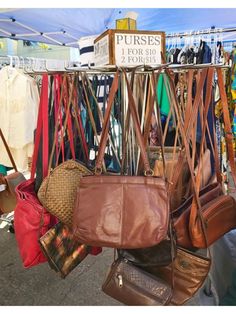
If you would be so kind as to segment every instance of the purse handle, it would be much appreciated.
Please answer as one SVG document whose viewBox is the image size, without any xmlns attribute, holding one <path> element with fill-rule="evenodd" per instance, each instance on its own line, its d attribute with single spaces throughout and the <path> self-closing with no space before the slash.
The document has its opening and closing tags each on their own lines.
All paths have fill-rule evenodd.
<svg viewBox="0 0 236 314">
<path fill-rule="evenodd" d="M 32 161 L 31 174 L 30 179 L 33 180 L 36 172 L 36 168 L 39 150 L 39 148 L 41 136 L 43 134 L 42 146 L 43 160 L 43 178 L 47 175 L 47 171 L 48 161 L 47 163 L 48 157 L 48 75 L 44 74 L 42 80 L 42 85 L 41 90 L 39 107 L 38 114 L 37 124 L 35 140 L 33 156 Z"/>
<path fill-rule="evenodd" d="M 117 70 L 111 87 L 104 119 L 103 128 L 98 155 L 96 162 L 95 170 L 95 174 L 99 175 L 102 171 L 101 165 L 104 157 L 109 128 L 110 116 L 111 110 L 115 95 L 118 89 L 119 77 L 119 71 Z M 144 162 L 145 173 L 144 171 L 145 176 L 149 175 L 153 175 L 153 171 L 151 170 L 149 162 L 145 148 L 137 114 L 134 100 L 132 92 L 130 85 L 128 81 L 127 75 L 124 69 L 122 69 L 124 74 L 127 87 L 129 100 L 128 103 L 128 107 L 132 116 L 137 139 L 141 150 L 141 154 Z"/>
<path fill-rule="evenodd" d="M 181 121 L 180 125 L 180 133 L 182 137 L 183 142 L 186 154 L 187 161 L 189 166 L 190 172 L 193 188 L 193 193 L 196 204 L 197 214 L 199 215 L 202 227 L 202 230 L 206 244 L 206 247 L 208 247 L 208 241 L 207 237 L 206 228 L 204 224 L 203 218 L 201 210 L 201 205 L 198 192 L 197 186 L 195 180 L 194 173 L 194 169 L 192 163 L 189 147 L 188 139 L 188 132 L 189 128 L 185 129 L 184 130 L 184 126 L 183 121 L 179 120 Z M 196 97 L 194 103 L 194 110 L 193 110 L 191 115 L 189 121 L 193 120 L 194 117 L 196 117 L 196 112 L 199 106 L 199 103 L 201 92 L 203 89 L 204 84 L 205 80 L 208 70 L 208 68 L 204 68 L 202 71 L 202 75 L 199 82 L 196 94 Z M 177 117 L 177 119 L 181 119 L 180 117 L 177 99 L 174 86 L 173 81 L 169 81 L 172 83 L 170 85 L 172 93 L 171 92 L 173 103 Z M 169 75 L 169 73 L 167 70 L 167 74 Z M 199 174 L 199 178 L 200 180 L 200 176 Z M 208 75 L 210 75 L 209 72 Z"/>
<path fill-rule="evenodd" d="M 123 72 L 125 77 L 128 93 L 128 107 L 130 111 L 133 120 L 134 128 L 139 146 L 142 158 L 144 165 L 144 175 L 146 176 L 150 175 L 152 176 L 153 175 L 153 171 L 150 167 L 149 159 L 148 158 L 145 147 L 144 143 L 144 139 L 141 133 L 141 130 L 138 116 L 132 91 L 128 80 L 127 75 L 124 69 L 122 69 Z"/>
<path fill-rule="evenodd" d="M 203 169 L 202 165 L 203 161 L 204 145 L 206 140 L 207 118 L 210 105 L 210 103 L 212 96 L 212 86 L 214 71 L 215 69 L 212 67 L 208 69 L 208 72 L 206 86 L 206 93 L 204 110 L 203 115 L 202 137 L 201 139 L 200 148 L 199 165 L 198 170 L 196 176 L 196 186 L 193 188 L 196 189 L 195 195 L 199 195 L 200 188 L 201 182 L 201 177 Z M 195 241 L 194 236 L 192 230 L 197 228 L 196 224 L 196 220 L 198 216 L 198 214 L 201 218 L 201 213 L 199 210 L 197 202 L 195 197 L 194 197 L 190 211 L 189 224 L 190 228 L 189 229 L 190 236 L 193 242 Z"/>
<path fill-rule="evenodd" d="M 0 136 L 2 139 L 4 145 L 6 149 L 8 156 L 15 171 L 15 172 L 19 171 L 17 169 L 17 167 L 14 160 L 12 155 L 10 151 L 10 149 L 8 145 L 1 129 L 0 127 Z"/>
<path fill-rule="evenodd" d="M 108 98 L 107 105 L 107 109 L 106 109 L 104 118 L 103 122 L 102 133 L 101 135 L 99 148 L 95 166 L 95 174 L 101 174 L 102 172 L 102 166 L 105 152 L 106 144 L 108 136 L 110 117 L 112 105 L 115 97 L 115 95 L 118 89 L 119 81 L 119 71 L 117 70 L 114 77 Z"/>
<path fill-rule="evenodd" d="M 100 119 L 100 123 L 103 123 L 104 119 L 103 120 L 103 115 L 98 103 L 98 99 L 96 97 L 92 86 L 88 76 L 86 72 L 85 71 L 84 75 L 86 82 L 88 86 L 88 88 L 93 99 L 96 105 L 99 118 Z M 111 137 L 111 136 L 108 132 L 108 138 L 111 145 L 112 150 L 114 154 L 119 165 L 120 167 L 120 161 L 116 150 L 112 140 Z M 99 91 L 97 94 L 99 98 Z"/>
<path fill-rule="evenodd" d="M 78 90 L 78 78 L 76 81 L 76 88 L 74 91 L 74 96 L 72 99 L 72 104 L 74 111 L 74 117 L 76 126 L 81 143 L 82 151 L 86 160 L 90 159 L 89 158 L 88 147 L 86 140 L 85 133 L 81 119 L 80 111 L 79 107 Z"/>
<path fill-rule="evenodd" d="M 227 98 L 224 86 L 223 76 L 221 68 L 216 68 L 217 75 L 219 88 L 223 111 L 223 117 L 225 129 L 225 136 L 228 153 L 228 157 L 232 176 L 235 187 L 236 187 L 236 169 L 234 159 L 233 138 L 234 138 L 232 133 L 229 113 L 228 104 Z"/>
<path fill-rule="evenodd" d="M 174 84 L 173 80 L 171 80 L 171 74 L 169 70 L 170 69 L 166 69 L 166 72 L 170 79 L 170 83 L 172 99 L 177 117 L 177 119 L 180 119 L 180 133 L 184 133 L 186 137 L 186 143 L 188 142 L 190 135 L 191 127 L 194 123 L 194 119 L 196 119 L 198 108 L 203 88 L 206 78 L 207 72 L 207 68 L 201 69 L 199 84 L 198 84 L 193 104 L 192 108 L 191 113 L 184 122 L 178 111 L 178 102 L 176 96 Z M 174 175 L 172 179 L 172 183 L 170 187 L 170 192 L 173 193 L 178 182 L 179 175 L 183 168 L 184 162 L 184 154 L 179 154 L 179 157 L 177 165 Z M 191 99 L 189 97 L 188 100 L 189 104 L 188 105 L 190 109 L 190 103 Z M 183 144 L 184 145 L 186 150 L 186 146 L 183 142 Z M 182 135 L 182 139 L 183 141 L 183 137 Z M 181 130 L 182 127 L 182 132 Z M 189 155 L 190 157 L 190 152 Z"/>
<path fill-rule="evenodd" d="M 66 113 L 66 117 L 64 121 L 63 127 L 63 131 L 61 137 L 62 137 L 59 146 L 59 151 L 60 151 L 64 135 L 65 131 L 65 127 L 66 127 L 69 115 L 70 106 L 72 97 L 72 94 L 74 87 L 75 78 L 76 74 L 74 74 L 72 78 L 72 85 L 70 89 L 69 100 Z M 59 124 L 60 123 L 58 117 L 54 132 L 54 138 L 50 156 L 49 160 L 48 171 L 47 175 L 49 175 L 51 170 L 53 158 L 56 147 L 57 135 Z M 59 117 L 59 112 L 61 109 L 63 105 L 64 90 L 65 86 L 66 78 L 66 73 L 63 78 L 63 79 L 61 87 L 60 99 L 58 111 L 58 115 Z M 58 153 L 58 157 L 59 159 L 59 155 Z"/>
</svg>

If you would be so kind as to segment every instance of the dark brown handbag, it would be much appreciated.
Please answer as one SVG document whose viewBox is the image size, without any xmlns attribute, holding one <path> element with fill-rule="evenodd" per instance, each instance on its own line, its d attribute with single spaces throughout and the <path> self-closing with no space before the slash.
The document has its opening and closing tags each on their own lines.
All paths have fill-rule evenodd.
<svg viewBox="0 0 236 314">
<path fill-rule="evenodd" d="M 3 213 L 13 212 L 16 206 L 16 198 L 15 187 L 20 183 L 26 180 L 23 174 L 17 171 L 17 168 L 9 148 L 3 134 L 1 128 L 0 130 L 0 136 L 2 139 L 7 152 L 10 160 L 15 171 L 15 172 L 6 176 L 4 176 L 0 175 L 0 184 L 6 185 L 4 190 L 0 192 L 0 211 Z"/>
<path fill-rule="evenodd" d="M 121 259 L 119 258 L 112 264 L 109 272 L 102 286 L 102 291 L 113 298 L 124 304 L 133 306 L 138 305 L 147 305 L 151 306 L 164 305 L 168 304 L 172 295 L 172 290 L 171 285 L 166 282 L 162 279 L 158 278 L 139 268 L 133 265 L 125 259 Z"/>
<path fill-rule="evenodd" d="M 118 256 L 123 258 L 127 260 L 133 264 L 142 267 L 144 270 L 146 267 L 155 266 L 165 266 L 169 265 L 172 261 L 171 248 L 171 240 L 167 239 L 162 241 L 157 245 L 152 247 L 139 249 L 118 249 Z M 174 253 L 174 259 L 176 255 L 176 249 Z"/>
<path fill-rule="evenodd" d="M 186 250 L 182 248 L 178 247 L 177 250 L 177 255 L 173 263 L 174 284 L 173 293 L 172 297 L 170 301 L 170 305 L 182 305 L 194 296 L 194 295 L 204 283 L 210 269 L 211 261 L 209 258 L 200 255 Z M 171 265 L 163 267 L 149 267 L 144 269 L 153 275 L 164 280 L 171 285 L 172 279 L 172 269 Z"/>
<path fill-rule="evenodd" d="M 113 100 L 118 87 L 118 72 L 117 72 L 112 84 L 105 116 L 100 146 L 98 156 L 96 162 L 95 175 L 82 177 L 79 186 L 77 193 L 77 200 L 75 206 L 73 220 L 73 229 L 80 242 L 90 245 L 118 248 L 143 248 L 153 246 L 159 243 L 166 238 L 169 219 L 169 201 L 167 191 L 166 181 L 162 178 L 152 177 L 152 173 L 144 146 L 132 92 L 125 74 L 128 90 L 130 111 L 133 118 L 137 139 L 140 147 L 145 169 L 145 176 L 117 176 L 101 175 L 101 167 L 105 150 L 109 126 L 109 119 Z"/>
</svg>

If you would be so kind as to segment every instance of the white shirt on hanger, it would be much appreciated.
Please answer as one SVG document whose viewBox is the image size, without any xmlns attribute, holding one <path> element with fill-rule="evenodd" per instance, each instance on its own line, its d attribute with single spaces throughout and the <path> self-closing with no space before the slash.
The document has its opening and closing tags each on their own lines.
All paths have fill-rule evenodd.
<svg viewBox="0 0 236 314">
<path fill-rule="evenodd" d="M 34 139 L 34 131 L 36 127 L 39 102 L 39 94 L 36 82 L 30 77 L 22 73 L 18 69 L 6 66 L 0 70 L 0 126 L 10 149 L 16 164 L 20 171 L 25 171 L 28 167 L 28 157 L 31 157 L 33 153 Z M 0 141 L 0 164 L 11 167 L 12 166 L 4 147 L 2 141 Z"/>
</svg>

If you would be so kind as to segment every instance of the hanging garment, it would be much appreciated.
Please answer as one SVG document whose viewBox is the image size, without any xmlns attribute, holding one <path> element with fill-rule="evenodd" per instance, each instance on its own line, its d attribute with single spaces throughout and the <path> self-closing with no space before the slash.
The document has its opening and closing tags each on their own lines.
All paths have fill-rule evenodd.
<svg viewBox="0 0 236 314">
<path fill-rule="evenodd" d="M 79 41 L 78 41 L 80 48 L 80 56 L 81 66 L 83 67 L 94 66 L 95 57 L 94 54 L 94 41 L 97 37 L 99 35 L 95 35 L 91 36 L 81 37 Z"/>
<path fill-rule="evenodd" d="M 0 69 L 0 127 L 3 132 L 17 166 L 19 170 L 23 171 L 28 169 L 28 157 L 31 157 L 33 153 L 34 132 L 36 125 L 38 109 L 39 99 L 38 87 L 34 80 L 30 77 L 21 73 L 17 69 L 7 66 Z M 0 164 L 7 166 L 11 166 L 11 163 L 1 143 L 0 144 Z"/>
</svg>

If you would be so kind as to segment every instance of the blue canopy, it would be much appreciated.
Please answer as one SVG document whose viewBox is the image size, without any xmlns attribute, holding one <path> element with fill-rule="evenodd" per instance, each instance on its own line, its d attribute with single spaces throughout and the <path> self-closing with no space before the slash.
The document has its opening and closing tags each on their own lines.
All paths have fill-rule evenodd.
<svg viewBox="0 0 236 314">
<path fill-rule="evenodd" d="M 30 9 L 24 8 L 22 9 L 6 10 L 6 12 L 2 9 L 0 13 L 0 37 L 6 37 L 18 39 L 23 39 L 31 41 L 37 41 L 52 44 L 64 45 L 74 47 L 78 47 L 78 40 L 82 37 L 92 35 L 100 34 L 107 29 L 115 28 L 115 20 L 124 17 L 127 12 L 133 11 L 138 13 L 137 26 L 138 30 L 152 30 L 165 31 L 166 33 L 194 31 L 211 28 L 213 26 L 217 28 L 227 28 L 236 27 L 236 9 L 232 8 L 228 9 L 187 8 L 165 9 L 151 8 L 153 9 L 137 8 L 120 8 L 122 9 L 114 8 L 96 8 L 82 9 L 78 8 L 68 9 L 47 8 L 43 9 Z M 231 38 L 236 39 L 236 32 L 231 36 Z"/>
</svg>

